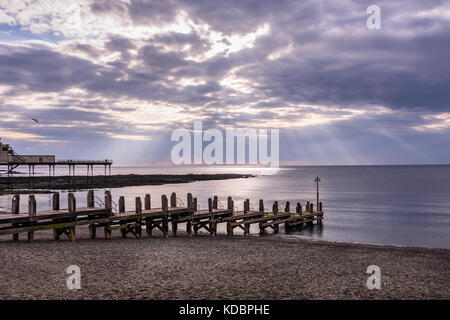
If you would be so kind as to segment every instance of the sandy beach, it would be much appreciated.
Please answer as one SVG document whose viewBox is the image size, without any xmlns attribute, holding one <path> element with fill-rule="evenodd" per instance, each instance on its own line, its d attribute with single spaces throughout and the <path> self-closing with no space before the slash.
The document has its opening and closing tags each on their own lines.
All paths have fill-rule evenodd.
<svg viewBox="0 0 450 320">
<path fill-rule="evenodd" d="M 450 250 L 440 249 L 410 248 L 319 242 L 285 238 L 275 235 L 245 237 L 241 236 L 228 237 L 221 235 L 213 238 L 204 234 L 190 239 L 182 235 L 165 239 L 160 237 L 135 239 L 131 238 L 121 239 L 118 232 L 113 234 L 113 239 L 109 241 L 102 239 L 88 240 L 87 228 L 77 228 L 77 242 L 71 242 L 66 240 L 54 241 L 50 232 L 36 232 L 34 243 L 28 243 L 24 240 L 14 243 L 6 236 L 0 237 L 0 257 L 2 264 L 0 275 L 0 299 L 450 299 Z M 66 283 L 66 267 L 76 264 L 81 268 L 82 290 L 68 290 Z M 366 287 L 367 267 L 375 264 L 381 268 L 381 290 L 370 290 Z"/>
</svg>

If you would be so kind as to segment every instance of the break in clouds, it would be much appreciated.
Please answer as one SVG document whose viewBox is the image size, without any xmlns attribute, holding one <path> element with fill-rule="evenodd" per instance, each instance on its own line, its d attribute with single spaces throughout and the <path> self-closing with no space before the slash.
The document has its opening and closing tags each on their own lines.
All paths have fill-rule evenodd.
<svg viewBox="0 0 450 320">
<path fill-rule="evenodd" d="M 203 121 L 204 128 L 280 128 L 280 162 L 286 164 L 448 163 L 450 158 L 449 143 L 450 119 L 450 41 L 450 5 L 445 1 L 376 1 L 381 9 L 381 30 L 370 30 L 366 28 L 367 8 L 373 1 L 57 1 L 0 1 L 0 137 L 22 151 L 51 152 L 61 157 L 84 156 L 115 159 L 124 164 L 131 159 L 123 153 L 132 153 L 138 164 L 170 162 L 170 133 L 177 128 L 192 129 L 194 119 Z M 30 123 L 31 118 L 40 118 L 40 124 Z"/>
</svg>

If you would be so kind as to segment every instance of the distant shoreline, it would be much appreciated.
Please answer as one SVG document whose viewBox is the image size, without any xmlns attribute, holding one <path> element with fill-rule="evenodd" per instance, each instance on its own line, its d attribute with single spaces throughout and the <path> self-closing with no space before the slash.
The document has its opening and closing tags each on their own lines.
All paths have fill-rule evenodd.
<svg viewBox="0 0 450 320">
<path fill-rule="evenodd" d="M 3 189 L 3 193 L 10 193 L 12 188 L 16 191 L 32 189 L 45 190 L 79 190 L 93 188 L 114 188 L 136 186 L 173 184 L 182 183 L 186 183 L 198 181 L 223 180 L 255 177 L 254 175 L 248 174 L 155 174 L 143 175 L 129 174 L 127 175 L 116 175 L 106 176 L 100 175 L 88 177 L 84 176 L 62 176 L 48 177 L 50 176 L 20 177 L 14 176 L 9 178 L 9 183 L 7 177 L 0 177 L 0 193 Z"/>
</svg>

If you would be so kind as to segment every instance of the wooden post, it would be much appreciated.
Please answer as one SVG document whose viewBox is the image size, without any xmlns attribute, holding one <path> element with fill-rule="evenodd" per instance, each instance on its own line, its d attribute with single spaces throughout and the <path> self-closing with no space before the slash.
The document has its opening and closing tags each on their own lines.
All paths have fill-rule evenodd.
<svg viewBox="0 0 450 320">
<path fill-rule="evenodd" d="M 60 210 L 60 196 L 59 192 L 54 192 L 52 198 L 52 209 L 56 211 L 56 210 Z M 57 240 L 59 239 L 60 231 L 59 229 L 53 229 L 53 231 L 54 239 Z"/>
<path fill-rule="evenodd" d="M 190 209 L 194 209 L 193 206 L 193 197 L 191 193 L 188 193 L 187 196 L 187 207 Z"/>
<path fill-rule="evenodd" d="M 193 199 L 193 207 L 195 212 L 197 212 L 198 208 L 197 199 L 195 196 Z"/>
<path fill-rule="evenodd" d="M 75 212 L 76 210 L 76 199 L 73 193 L 69 193 L 68 196 L 68 211 L 71 212 Z"/>
<path fill-rule="evenodd" d="M 296 215 L 297 213 L 300 217 L 302 214 L 302 207 L 300 202 L 299 201 L 296 205 Z M 297 228 L 301 228 L 303 227 L 303 223 L 301 223 L 297 225 Z"/>
<path fill-rule="evenodd" d="M 93 190 L 89 190 L 87 196 L 87 207 L 92 208 L 94 207 L 94 192 Z"/>
<path fill-rule="evenodd" d="M 125 212 L 125 200 L 124 196 L 120 196 L 119 198 L 118 207 L 119 213 L 121 213 Z"/>
<path fill-rule="evenodd" d="M 278 201 L 274 201 L 272 208 L 272 212 L 275 214 L 278 214 Z"/>
<path fill-rule="evenodd" d="M 264 203 L 263 199 L 260 199 L 259 202 L 259 210 L 260 212 L 264 212 Z"/>
<path fill-rule="evenodd" d="M 53 192 L 52 203 L 52 209 L 55 210 L 60 210 L 60 197 L 59 192 L 55 192 L 54 194 Z"/>
<path fill-rule="evenodd" d="M 112 197 L 110 191 L 105 191 L 105 211 L 107 216 L 112 216 Z M 104 228 L 105 234 L 105 239 L 111 239 L 111 232 L 110 227 L 111 223 L 106 223 Z"/>
<path fill-rule="evenodd" d="M 247 235 L 251 234 L 250 233 L 250 225 L 249 223 L 245 223 L 244 226 L 244 236 Z M 243 219 L 246 220 L 248 219 Z"/>
<path fill-rule="evenodd" d="M 310 203 L 310 205 L 309 212 L 312 213 L 313 213 L 313 203 Z"/>
<path fill-rule="evenodd" d="M 75 212 L 76 212 L 76 199 L 73 193 L 69 193 L 68 196 L 68 211 L 72 213 Z M 72 227 L 68 227 L 68 235 L 70 240 L 73 241 L 75 240 L 75 228 L 73 225 Z"/>
<path fill-rule="evenodd" d="M 20 210 L 20 196 L 19 194 L 15 194 L 12 199 L 12 214 L 19 214 Z M 19 239 L 19 235 L 18 233 L 14 233 L 12 236 L 12 240 L 14 241 L 18 241 Z"/>
<path fill-rule="evenodd" d="M 89 234 L 91 239 L 95 239 L 96 237 L 96 226 L 92 224 L 90 224 L 89 227 Z"/>
<path fill-rule="evenodd" d="M 319 202 L 319 207 L 318 211 L 322 214 L 320 215 L 318 215 L 317 218 L 317 224 L 322 225 L 322 220 L 323 216 L 322 212 L 323 214 L 323 209 L 322 202 Z"/>
<path fill-rule="evenodd" d="M 19 214 L 20 210 L 20 194 L 15 194 L 12 199 L 12 214 Z"/>
<path fill-rule="evenodd" d="M 248 213 L 249 210 L 250 212 L 250 200 L 248 199 L 247 198 L 244 202 L 244 214 Z"/>
<path fill-rule="evenodd" d="M 136 197 L 135 200 L 135 210 L 136 214 L 142 214 L 142 202 L 140 197 Z M 141 218 L 138 218 L 136 224 L 137 222 L 137 226 L 135 228 L 135 237 L 140 239 L 142 232 Z"/>
<path fill-rule="evenodd" d="M 174 191 L 171 195 L 170 200 L 170 207 L 177 207 L 177 199 L 176 194 Z"/>
<path fill-rule="evenodd" d="M 301 203 L 298 202 L 296 206 L 296 213 L 300 215 L 302 215 L 302 208 Z"/>
<path fill-rule="evenodd" d="M 305 212 L 309 212 L 310 208 L 310 203 L 308 200 L 305 208 Z"/>
<path fill-rule="evenodd" d="M 105 209 L 107 213 L 108 216 L 111 216 L 112 214 L 112 197 L 110 191 L 105 191 Z"/>
<path fill-rule="evenodd" d="M 141 214 L 142 212 L 142 202 L 140 197 L 136 197 L 135 200 L 135 213 L 137 214 Z"/>
<path fill-rule="evenodd" d="M 212 222 L 213 216 L 213 211 L 214 207 L 213 203 L 213 199 L 209 198 L 208 199 L 208 212 L 211 213 L 211 216 L 209 224 L 210 235 L 213 236 L 214 236 L 214 223 Z"/>
<path fill-rule="evenodd" d="M 144 200 L 144 209 L 146 210 L 150 210 L 151 208 L 151 196 L 150 194 L 146 194 Z"/>
<path fill-rule="evenodd" d="M 218 196 L 214 196 L 213 199 L 213 209 L 218 209 Z"/>
<path fill-rule="evenodd" d="M 229 220 L 227 223 L 227 236 L 232 236 L 233 234 L 233 229 L 231 225 L 231 223 Z"/>
<path fill-rule="evenodd" d="M 162 210 L 164 214 L 162 225 L 164 237 L 167 238 L 168 238 L 168 200 L 166 195 L 162 195 L 161 198 L 161 202 Z"/>
<path fill-rule="evenodd" d="M 213 209 L 213 205 L 212 200 L 211 198 L 208 198 L 208 212 L 211 213 L 212 213 Z"/>
<path fill-rule="evenodd" d="M 93 190 L 89 190 L 87 196 L 87 206 L 91 208 L 95 207 L 94 202 L 94 192 Z M 91 239 L 95 239 L 96 235 L 96 227 L 94 224 L 90 224 L 88 228 L 89 228 L 89 234 Z"/>
<path fill-rule="evenodd" d="M 233 201 L 231 196 L 230 195 L 227 199 L 227 209 L 229 210 L 233 210 Z"/>
<path fill-rule="evenodd" d="M 162 195 L 161 197 L 162 211 L 167 212 L 168 210 L 168 200 L 166 196 L 167 195 Z"/>
<path fill-rule="evenodd" d="M 193 237 L 192 236 L 192 220 L 189 218 L 186 223 L 186 231 L 189 238 Z"/>
<path fill-rule="evenodd" d="M 288 201 L 286 201 L 285 208 L 284 212 L 289 213 L 290 213 L 290 202 Z M 289 221 L 286 221 L 284 225 L 285 227 L 285 232 L 287 232 L 289 230 L 290 226 Z"/>
<path fill-rule="evenodd" d="M 30 220 L 34 217 L 36 216 L 36 200 L 34 195 L 30 195 L 29 197 L 28 204 L 28 215 L 30 218 Z M 28 241 L 31 242 L 32 242 L 34 237 L 34 233 L 35 232 L 32 231 L 28 232 Z M 32 226 L 35 224 L 32 220 L 30 223 L 30 226 Z"/>
<path fill-rule="evenodd" d="M 119 199 L 118 205 L 118 209 L 119 213 L 122 213 L 126 211 L 125 203 L 125 199 L 124 196 L 120 196 Z M 120 222 L 120 224 L 122 227 L 120 230 L 122 239 L 123 238 L 126 238 L 127 229 L 123 226 L 127 223 L 125 221 L 121 222 Z"/>
</svg>

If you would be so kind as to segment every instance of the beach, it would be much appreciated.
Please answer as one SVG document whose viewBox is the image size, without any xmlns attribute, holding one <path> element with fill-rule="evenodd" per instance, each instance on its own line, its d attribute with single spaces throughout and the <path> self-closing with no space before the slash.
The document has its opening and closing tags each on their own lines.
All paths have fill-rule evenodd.
<svg viewBox="0 0 450 320">
<path fill-rule="evenodd" d="M 35 232 L 35 241 L 29 244 L 22 235 L 20 242 L 12 242 L 8 236 L 0 236 L 0 257 L 2 264 L 0 275 L 0 299 L 450 299 L 450 250 L 338 243 L 282 237 L 278 235 L 227 237 L 223 235 L 212 237 L 205 235 L 189 238 L 181 233 L 178 237 L 163 238 L 158 234 L 153 238 L 133 238 L 121 239 L 119 232 L 114 233 L 111 240 L 98 239 L 94 240 L 88 239 L 87 228 L 77 228 L 77 240 L 73 242 L 66 240 L 54 241 L 50 231 Z M 66 268 L 70 265 L 79 265 L 81 272 L 81 290 L 68 290 L 66 283 Z M 381 269 L 381 289 L 369 290 L 366 285 L 367 277 L 366 270 L 369 265 L 378 265 Z"/>
</svg>

